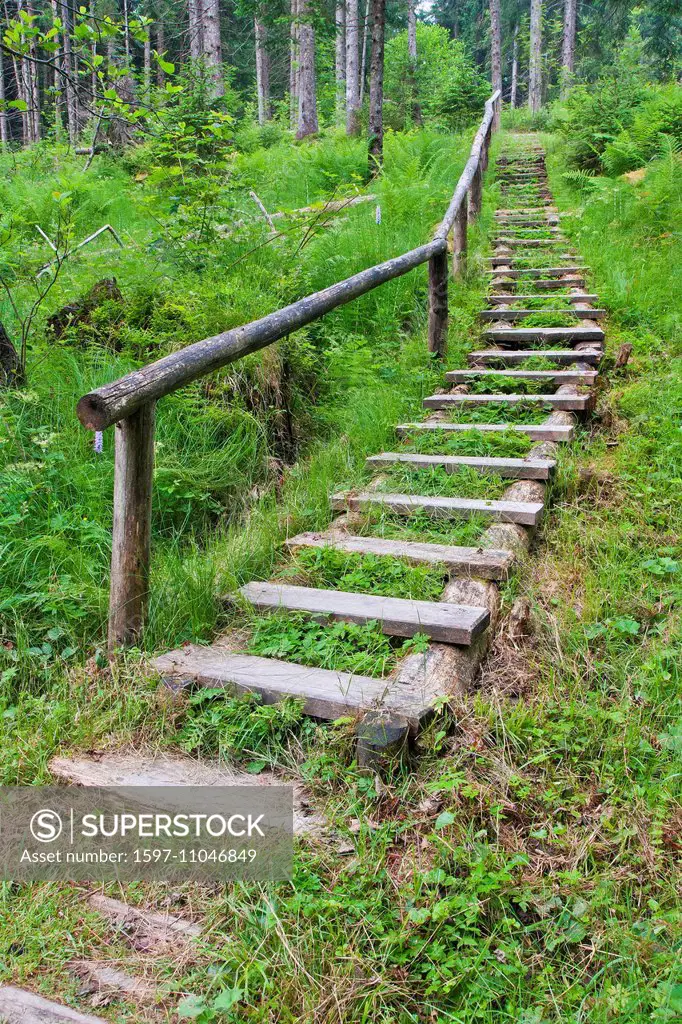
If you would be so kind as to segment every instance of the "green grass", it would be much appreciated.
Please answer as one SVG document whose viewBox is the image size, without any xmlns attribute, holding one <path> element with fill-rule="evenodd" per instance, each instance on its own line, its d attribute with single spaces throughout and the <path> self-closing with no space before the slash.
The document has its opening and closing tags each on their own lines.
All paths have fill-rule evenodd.
<svg viewBox="0 0 682 1024">
<path fill-rule="evenodd" d="M 432 431 L 416 431 L 406 437 L 401 450 L 418 453 L 473 456 L 524 457 L 534 443 L 526 435 L 510 430 L 483 432 L 473 429 L 466 432 Z"/>
<path fill-rule="evenodd" d="M 416 510 L 408 515 L 399 515 L 383 509 L 374 509 L 366 513 L 357 528 L 359 534 L 379 537 L 396 540 L 413 540 L 460 546 L 475 545 L 489 524 L 487 517 L 475 515 L 464 520 L 431 517 L 421 510 Z"/>
<path fill-rule="evenodd" d="M 410 565 L 394 557 L 352 555 L 328 547 L 316 549 L 301 549 L 292 561 L 285 564 L 277 574 L 276 578 L 283 582 L 297 585 L 418 600 L 436 601 L 442 592 L 446 571 L 438 566 Z"/>
<path fill-rule="evenodd" d="M 501 375 L 491 375 L 480 379 L 472 379 L 468 384 L 470 392 L 476 394 L 496 393 L 509 394 L 538 394 L 544 393 L 553 386 L 546 381 L 529 379 L 512 378 Z"/>
<path fill-rule="evenodd" d="M 449 473 L 440 467 L 433 467 L 416 469 L 408 466 L 396 465 L 388 469 L 380 486 L 382 492 L 432 496 L 447 496 L 467 498 L 498 499 L 507 484 L 503 479 L 494 475 L 482 474 L 470 467 L 462 466 L 456 473 Z"/>
<path fill-rule="evenodd" d="M 517 423 L 532 424 L 541 423 L 552 411 L 551 407 L 542 403 L 528 401 L 513 404 L 491 403 L 481 406 L 457 409 L 450 412 L 450 421 L 457 423 L 484 423 L 488 424 L 505 423 Z"/>
<path fill-rule="evenodd" d="M 553 327 L 576 327 L 580 325 L 580 319 L 567 313 L 536 312 L 526 316 L 520 324 L 524 327 L 550 328 Z"/>
</svg>

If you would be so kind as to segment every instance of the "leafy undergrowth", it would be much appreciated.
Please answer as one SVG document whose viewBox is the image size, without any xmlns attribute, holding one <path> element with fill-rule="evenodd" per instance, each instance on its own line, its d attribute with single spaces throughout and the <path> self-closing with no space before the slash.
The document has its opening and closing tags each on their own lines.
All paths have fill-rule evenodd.
<svg viewBox="0 0 682 1024">
<path fill-rule="evenodd" d="M 567 313 L 556 313 L 539 311 L 531 314 L 522 320 L 520 326 L 527 328 L 535 327 L 540 328 L 565 327 L 576 327 L 580 326 L 580 319 Z"/>
<path fill-rule="evenodd" d="M 357 532 L 362 535 L 369 535 L 398 540 L 412 540 L 445 544 L 457 546 L 475 545 L 490 522 L 484 516 L 476 515 L 464 520 L 432 517 L 422 510 L 416 510 L 405 516 L 377 508 L 366 514 L 357 527 Z"/>
<path fill-rule="evenodd" d="M 330 547 L 323 548 L 301 549 L 293 560 L 285 564 L 278 572 L 276 578 L 280 581 L 297 585 L 420 600 L 435 601 L 441 596 L 445 578 L 445 571 L 443 567 L 424 565 L 410 565 L 392 557 L 348 554 Z"/>
<path fill-rule="evenodd" d="M 508 423 L 539 424 L 552 412 L 551 406 L 535 401 L 523 401 L 516 403 L 491 402 L 480 406 L 463 407 L 449 412 L 450 422 L 457 423 L 503 424 Z"/>
<path fill-rule="evenodd" d="M 254 619 L 247 649 L 251 654 L 280 659 L 309 666 L 381 678 L 388 674 L 399 659 L 410 653 L 424 652 L 428 647 L 429 638 L 421 634 L 405 640 L 383 634 L 377 622 L 369 622 L 363 625 L 345 622 L 319 623 L 297 614 L 276 613 L 265 617 Z"/>
</svg>

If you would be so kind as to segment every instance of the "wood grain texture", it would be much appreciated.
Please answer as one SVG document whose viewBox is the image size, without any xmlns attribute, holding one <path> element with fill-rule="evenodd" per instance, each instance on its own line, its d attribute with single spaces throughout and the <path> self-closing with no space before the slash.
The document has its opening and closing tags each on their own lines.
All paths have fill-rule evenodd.
<svg viewBox="0 0 682 1024">
<path fill-rule="evenodd" d="M 578 276 L 581 271 L 589 269 L 585 266 L 567 264 L 565 267 L 517 268 L 510 267 L 504 270 L 503 276 L 507 278 L 522 278 L 527 277 L 545 279 L 559 278 L 564 279 L 564 285 L 569 283 L 584 284 L 583 276 Z M 503 258 L 492 257 L 493 269 L 486 270 L 488 274 L 499 275 L 500 271 L 496 267 L 505 265 Z"/>
<path fill-rule="evenodd" d="M 555 460 L 484 457 L 453 456 L 387 452 L 367 458 L 366 463 L 369 468 L 380 469 L 393 465 L 406 465 L 415 468 L 425 468 L 438 467 L 449 473 L 455 473 L 464 468 L 471 468 L 483 474 L 491 474 L 504 477 L 547 480 L 556 466 Z"/>
<path fill-rule="evenodd" d="M 538 313 L 558 315 L 568 313 L 578 319 L 603 319 L 606 315 L 606 310 L 595 308 L 573 308 L 570 312 L 564 309 L 490 309 L 480 311 L 479 316 L 482 320 L 489 321 L 501 320 L 512 321 L 522 320 L 527 317 Z"/>
<path fill-rule="evenodd" d="M 506 366 L 521 363 L 532 357 L 544 358 L 558 364 L 585 363 L 593 365 L 598 365 L 603 356 L 602 348 L 591 348 L 586 350 L 570 349 L 542 350 L 538 349 L 501 350 L 497 349 L 478 350 L 469 353 L 467 358 L 470 363 L 477 364 Z"/>
<path fill-rule="evenodd" d="M 60 1022 L 72 1022 L 72 1024 L 105 1024 L 104 1020 L 88 1014 L 84 1014 L 65 1006 L 50 1001 L 31 992 L 10 986 L 1 986 L 0 991 L 0 1020 L 5 1024 L 60 1024 Z"/>
<path fill-rule="evenodd" d="M 368 536 L 358 536 L 334 531 L 327 533 L 302 533 L 286 541 L 288 547 L 293 550 L 303 547 L 325 548 L 330 547 L 349 554 L 354 554 L 395 557 L 412 564 L 427 564 L 442 565 L 452 574 L 478 576 L 488 579 L 501 580 L 507 578 L 514 559 L 513 553 L 503 550 L 397 540 Z"/>
<path fill-rule="evenodd" d="M 535 425 L 498 423 L 500 424 L 481 424 L 474 423 L 464 424 L 439 421 L 437 422 L 422 422 L 401 424 L 396 427 L 396 431 L 400 436 L 421 430 L 438 430 L 460 432 L 470 431 L 491 432 L 497 432 L 511 430 L 520 432 L 535 440 L 548 440 L 569 441 L 573 439 L 575 429 L 571 426 L 542 424 Z"/>
<path fill-rule="evenodd" d="M 538 299 L 546 300 L 548 298 L 541 294 L 494 293 L 488 296 L 488 300 L 490 304 L 503 303 L 508 303 Z M 562 296 L 562 299 L 572 303 L 577 302 L 594 302 L 598 301 L 598 295 L 591 293 L 579 292 L 575 291 Z"/>
<path fill-rule="evenodd" d="M 152 491 L 154 460 L 155 408 L 151 403 L 137 410 L 133 415 L 117 424 L 115 434 L 115 457 L 112 548 L 108 632 L 109 651 L 133 644 L 138 640 L 143 627 L 148 597 L 151 537 Z"/>
<path fill-rule="evenodd" d="M 477 380 L 494 379 L 500 377 L 507 379 L 523 381 L 545 381 L 554 383 L 558 385 L 569 383 L 592 385 L 598 377 L 598 371 L 582 370 L 543 370 L 539 371 L 498 369 L 460 370 L 448 371 L 445 375 L 445 381 L 453 383 L 466 383 Z"/>
<path fill-rule="evenodd" d="M 502 342 L 506 344 L 521 344 L 525 342 L 550 342 L 554 340 L 602 342 L 604 338 L 604 332 L 601 328 L 581 326 L 579 327 L 514 328 L 498 328 L 486 329 L 483 333 L 486 340 L 496 342 Z"/>
<path fill-rule="evenodd" d="M 336 510 L 350 509 L 360 511 L 373 507 L 383 507 L 387 510 L 402 515 L 407 515 L 420 511 L 434 518 L 467 518 L 478 515 L 525 525 L 536 525 L 541 519 L 543 508 L 542 503 L 529 503 L 501 500 L 495 501 L 450 497 L 440 497 L 364 491 L 355 493 L 337 494 L 332 497 L 332 507 Z"/>
<path fill-rule="evenodd" d="M 252 582 L 241 587 L 240 592 L 254 607 L 265 611 L 280 610 L 299 611 L 312 616 L 362 624 L 371 621 L 377 621 L 382 631 L 389 635 L 410 637 L 423 632 L 433 639 L 449 643 L 468 644 L 488 625 L 489 615 L 484 609 L 436 602 L 417 601 L 373 595 L 282 585 L 263 582 Z"/>
<path fill-rule="evenodd" d="M 523 394 L 513 394 L 501 393 L 499 394 L 448 394 L 428 396 L 423 399 L 424 408 L 442 410 L 468 406 L 475 407 L 493 404 L 498 405 L 516 405 L 520 404 L 535 405 L 547 405 L 557 409 L 574 410 L 583 410 L 589 407 L 590 395 Z"/>
</svg>

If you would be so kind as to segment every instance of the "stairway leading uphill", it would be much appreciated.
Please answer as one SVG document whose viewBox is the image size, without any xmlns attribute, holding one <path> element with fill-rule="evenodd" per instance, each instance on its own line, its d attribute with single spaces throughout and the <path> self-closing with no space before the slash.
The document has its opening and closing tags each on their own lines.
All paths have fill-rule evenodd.
<svg viewBox="0 0 682 1024">
<path fill-rule="evenodd" d="M 577 417 L 591 413 L 604 339 L 598 297 L 585 289 L 585 270 L 561 233 L 560 219 L 548 187 L 543 150 L 529 137 L 510 137 L 510 153 L 499 158 L 496 172 L 502 204 L 496 213 L 492 256 L 488 257 L 489 305 L 480 314 L 486 347 L 468 353 L 468 368 L 447 371 L 444 382 L 454 390 L 424 398 L 425 420 L 397 425 L 398 450 L 368 457 L 366 466 L 378 474 L 364 490 L 330 495 L 331 506 L 339 514 L 325 533 L 302 533 L 287 540 L 288 550 L 331 548 L 352 556 L 387 556 L 407 563 L 440 568 L 447 583 L 438 602 L 260 581 L 242 586 L 239 599 L 261 616 L 284 610 L 319 620 L 377 624 L 383 633 L 396 637 L 428 636 L 428 650 L 406 655 L 386 678 L 374 678 L 242 653 L 229 636 L 209 647 L 190 646 L 161 655 L 154 666 L 171 685 L 188 684 L 259 693 L 269 703 L 290 695 L 302 699 L 307 714 L 329 719 L 378 710 L 415 732 L 439 698 L 466 689 L 473 681 L 499 609 L 498 582 L 505 579 L 540 523 L 559 445 L 574 438 Z M 474 543 L 464 546 L 432 535 L 439 525 L 466 521 L 482 524 Z M 384 517 L 418 526 L 425 536 L 385 537 L 379 527 Z M 419 473 L 447 473 L 448 493 L 419 493 Z M 468 496 L 477 481 L 511 481 L 495 498 Z M 390 489 L 390 474 L 398 472 L 409 493 Z M 469 487 L 457 495 L 458 482 L 466 477 Z M 517 449 L 510 457 L 510 437 Z"/>
</svg>

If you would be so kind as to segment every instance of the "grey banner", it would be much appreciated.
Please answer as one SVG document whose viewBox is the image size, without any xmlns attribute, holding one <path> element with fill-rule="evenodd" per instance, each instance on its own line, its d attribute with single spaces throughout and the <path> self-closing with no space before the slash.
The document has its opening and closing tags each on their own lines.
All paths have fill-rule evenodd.
<svg viewBox="0 0 682 1024">
<path fill-rule="evenodd" d="M 0 879 L 19 881 L 48 880 L 79 881 L 132 880 L 179 881 L 283 880 L 291 878 L 293 862 L 293 789 L 286 786 L 98 787 L 0 787 Z"/>
</svg>

